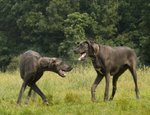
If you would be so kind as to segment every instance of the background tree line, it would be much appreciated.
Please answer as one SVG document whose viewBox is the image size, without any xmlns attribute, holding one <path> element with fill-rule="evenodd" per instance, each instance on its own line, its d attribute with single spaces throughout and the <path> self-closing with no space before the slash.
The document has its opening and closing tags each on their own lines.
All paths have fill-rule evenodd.
<svg viewBox="0 0 150 115">
<path fill-rule="evenodd" d="M 69 58 L 70 60 L 74 59 L 74 55 L 72 50 L 76 42 L 83 40 L 87 38 L 91 38 L 98 43 L 111 45 L 114 46 L 121 46 L 123 45 L 131 47 L 135 49 L 139 58 L 141 64 L 150 65 L 150 26 L 150 0 L 0 0 L 0 70 L 4 72 L 10 67 L 15 64 L 20 53 L 28 49 L 32 49 L 37 51 L 45 55 L 49 56 L 53 56 Z"/>
</svg>

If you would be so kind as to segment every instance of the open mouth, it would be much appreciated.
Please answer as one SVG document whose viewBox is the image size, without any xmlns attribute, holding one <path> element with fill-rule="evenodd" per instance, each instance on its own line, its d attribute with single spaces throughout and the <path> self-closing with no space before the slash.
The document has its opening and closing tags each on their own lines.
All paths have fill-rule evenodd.
<svg viewBox="0 0 150 115">
<path fill-rule="evenodd" d="M 86 53 L 84 52 L 82 53 L 81 53 L 79 58 L 77 59 L 80 61 L 85 59 L 86 55 Z"/>
<path fill-rule="evenodd" d="M 63 77 L 67 76 L 66 75 L 65 71 L 61 70 L 59 70 L 59 75 Z"/>
<path fill-rule="evenodd" d="M 63 67 L 63 68 L 58 70 L 58 74 L 62 77 L 65 77 L 67 72 L 70 72 L 73 68 L 70 66 L 66 67 L 68 68 Z"/>
<path fill-rule="evenodd" d="M 65 77 L 66 76 L 65 71 L 61 70 L 59 70 L 59 75 L 63 77 Z"/>
</svg>

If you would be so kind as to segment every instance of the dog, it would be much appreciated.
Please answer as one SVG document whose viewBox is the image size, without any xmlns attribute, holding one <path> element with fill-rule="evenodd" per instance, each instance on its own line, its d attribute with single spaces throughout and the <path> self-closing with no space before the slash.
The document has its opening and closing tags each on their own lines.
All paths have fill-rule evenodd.
<svg viewBox="0 0 150 115">
<path fill-rule="evenodd" d="M 131 73 L 132 74 L 135 85 L 135 91 L 137 100 L 139 97 L 139 91 L 137 81 L 136 66 L 136 62 L 137 58 L 135 53 L 134 50 L 128 47 L 122 47 L 124 46 L 116 47 L 112 47 L 98 44 L 92 41 L 87 40 L 80 43 L 75 47 L 74 52 L 74 53 L 79 54 L 80 54 L 80 58 L 79 56 L 78 61 L 85 60 L 86 57 L 90 57 L 92 61 L 94 67 L 97 73 L 97 76 L 91 88 L 91 98 L 94 103 L 96 101 L 95 92 L 96 88 L 102 79 L 105 77 L 106 83 L 104 95 L 104 101 L 113 100 L 114 96 L 116 92 L 117 86 L 117 81 L 120 75 L 126 71 L 128 68 Z M 109 95 L 109 89 L 110 75 L 113 76 L 112 85 L 113 85 L 112 94 L 109 100 Z"/>
<path fill-rule="evenodd" d="M 56 58 L 43 57 L 37 52 L 30 50 L 27 51 L 21 55 L 20 60 L 19 68 L 20 70 L 20 75 L 23 80 L 23 81 L 19 94 L 17 102 L 17 104 L 20 104 L 21 102 L 22 95 L 27 85 L 28 87 L 29 85 L 30 89 L 28 93 L 28 99 L 31 95 L 31 91 L 34 90 L 42 99 L 44 103 L 48 105 L 48 102 L 45 96 L 41 90 L 40 90 L 36 84 L 36 83 L 42 76 L 45 70 L 46 71 L 51 71 L 57 73 L 59 76 L 64 77 L 65 77 L 65 72 L 68 72 L 72 70 L 72 67 L 63 62 L 62 59 Z"/>
</svg>

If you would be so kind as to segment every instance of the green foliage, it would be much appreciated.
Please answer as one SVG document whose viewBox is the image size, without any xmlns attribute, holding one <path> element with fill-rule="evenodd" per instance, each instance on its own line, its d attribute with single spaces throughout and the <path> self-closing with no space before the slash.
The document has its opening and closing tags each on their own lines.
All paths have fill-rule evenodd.
<svg viewBox="0 0 150 115">
<path fill-rule="evenodd" d="M 150 31 L 149 27 L 150 23 L 150 4 L 148 0 L 123 0 L 119 1 L 109 0 L 60 0 L 46 0 L 42 1 L 32 0 L 27 0 L 23 1 L 17 0 L 9 1 L 11 0 L 0 0 L 0 67 L 2 71 L 6 71 L 7 67 L 10 64 L 12 57 L 17 56 L 25 50 L 32 49 L 49 56 L 66 57 L 73 60 L 74 55 L 72 51 L 74 46 L 77 41 L 81 41 L 87 38 L 92 38 L 99 43 L 115 46 L 122 45 L 130 46 L 136 50 L 139 57 L 141 57 L 141 61 L 143 64 L 150 65 L 149 60 L 148 62 L 149 53 L 143 53 L 148 51 Z"/>
<path fill-rule="evenodd" d="M 9 55 L 11 55 L 10 52 L 9 46 L 7 46 L 7 37 L 4 33 L 0 32 L 0 71 L 1 71 L 5 72 L 9 63 L 10 63 L 11 56 Z"/>
<path fill-rule="evenodd" d="M 84 34 L 88 34 L 88 32 L 91 32 L 92 35 L 93 31 L 94 30 L 95 30 L 97 23 L 90 15 L 86 13 L 82 13 L 82 14 L 78 12 L 74 12 L 74 13 L 68 15 L 67 19 L 65 21 L 65 27 L 64 31 L 66 36 L 66 38 L 81 40 L 81 39 L 85 39 L 85 35 L 81 35 Z M 76 35 L 79 34 L 79 36 Z"/>
<path fill-rule="evenodd" d="M 18 57 L 14 57 L 10 60 L 10 64 L 7 66 L 7 70 L 10 72 L 16 71 L 17 68 L 18 70 L 19 64 L 19 55 Z"/>
<path fill-rule="evenodd" d="M 120 19 L 120 16 L 118 14 L 118 4 L 116 2 L 110 1 L 108 3 L 103 6 L 102 5 L 101 12 L 101 17 L 99 17 L 101 21 L 99 23 L 99 27 L 98 25 L 99 30 L 97 31 L 99 31 L 99 35 L 106 39 L 106 40 L 113 39 L 114 39 L 114 38 L 116 35 L 118 30 L 117 29 L 117 25 Z"/>
<path fill-rule="evenodd" d="M 17 24 L 20 29 L 23 30 L 24 30 L 24 29 L 28 31 L 33 30 L 35 31 L 32 31 L 36 33 L 46 31 L 48 27 L 47 26 L 47 22 L 45 18 L 42 14 L 42 12 L 36 12 L 30 11 L 32 12 L 28 12 L 28 14 L 26 14 L 19 19 L 17 20 Z"/>
<path fill-rule="evenodd" d="M 66 56 L 70 56 L 70 59 L 73 55 L 73 54 L 72 50 L 69 51 L 68 49 L 72 49 L 75 44 L 79 41 L 81 41 L 85 39 L 86 39 L 87 34 L 89 33 L 93 33 L 93 31 L 95 28 L 97 23 L 94 20 L 91 16 L 86 13 L 83 13 L 75 12 L 73 13 L 68 15 L 67 19 L 64 22 L 64 33 L 66 37 L 66 39 L 61 43 L 59 48 L 60 52 L 63 52 L 61 53 L 68 55 Z"/>
<path fill-rule="evenodd" d="M 150 46 L 150 36 L 146 36 L 148 37 L 144 37 L 140 39 L 142 40 L 141 43 L 142 44 L 141 51 L 140 50 L 141 54 L 140 60 L 144 62 L 143 63 L 146 65 L 149 65 L 150 64 L 150 60 L 149 55 L 150 57 L 150 50 L 149 52 Z"/>
</svg>

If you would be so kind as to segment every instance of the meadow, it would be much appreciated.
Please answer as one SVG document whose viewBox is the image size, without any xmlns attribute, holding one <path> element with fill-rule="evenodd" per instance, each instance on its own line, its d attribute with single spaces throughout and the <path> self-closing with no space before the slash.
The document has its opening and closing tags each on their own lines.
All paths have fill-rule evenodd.
<svg viewBox="0 0 150 115">
<path fill-rule="evenodd" d="M 104 91 L 105 83 L 105 79 L 103 79 L 97 88 L 96 92 L 97 102 L 91 102 L 91 97 L 90 90 L 93 83 L 96 77 L 96 73 L 92 67 L 93 66 L 85 67 L 81 66 L 77 66 L 64 78 L 62 78 L 56 74 L 51 72 L 45 72 L 43 77 L 36 83 L 46 96 L 50 104 L 49 106 L 44 105 L 40 97 L 37 94 L 35 98 L 30 100 L 28 105 L 25 105 L 25 101 L 29 88 L 26 89 L 23 95 L 21 106 L 17 106 L 16 102 L 18 95 L 22 82 L 18 71 L 12 72 L 0 73 L 0 115 L 150 115 L 150 68 L 140 69 L 137 70 L 138 78 L 138 82 L 140 93 L 140 98 L 138 101 L 135 96 L 134 83 L 132 77 L 128 70 L 119 78 L 118 83 L 118 88 L 115 96 L 113 101 L 103 102 Z M 112 86 L 110 88 L 110 93 L 111 95 Z M 111 79 L 112 82 L 112 76 Z"/>
</svg>

